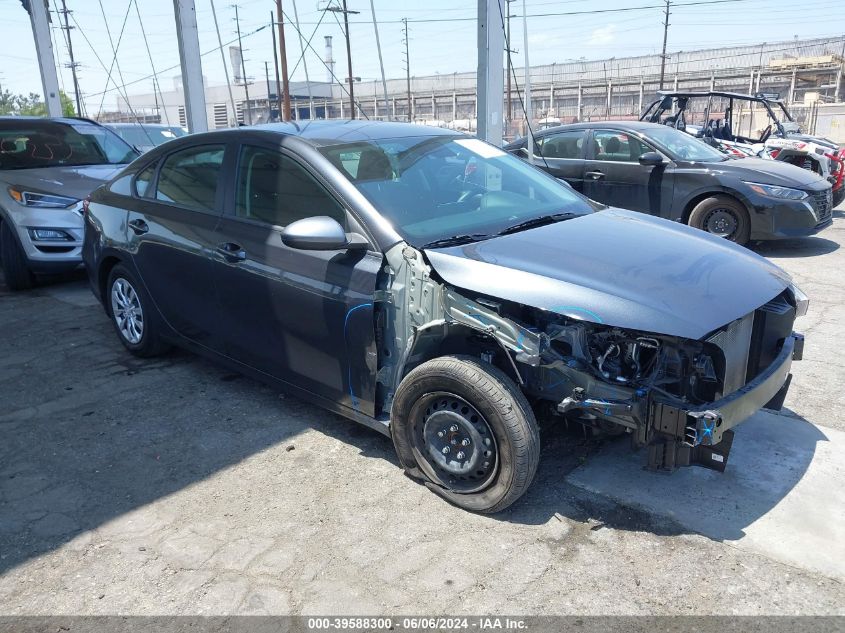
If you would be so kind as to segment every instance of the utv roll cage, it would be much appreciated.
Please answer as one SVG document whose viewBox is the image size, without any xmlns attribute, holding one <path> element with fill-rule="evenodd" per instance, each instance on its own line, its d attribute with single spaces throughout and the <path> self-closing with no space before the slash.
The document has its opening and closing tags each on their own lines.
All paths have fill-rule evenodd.
<svg viewBox="0 0 845 633">
<path fill-rule="evenodd" d="M 659 98 L 648 106 L 640 117 L 641 121 L 666 124 L 681 130 L 686 130 L 689 124 L 686 119 L 687 108 L 691 99 L 707 99 L 703 118 L 704 124 L 695 135 L 700 137 L 751 143 L 765 142 L 773 133 L 784 138 L 791 132 L 798 131 L 794 120 L 789 113 L 779 95 L 762 93 L 753 96 L 744 94 L 718 91 L 682 92 L 659 91 Z M 734 120 L 735 110 L 735 102 L 748 103 L 750 108 L 757 104 L 765 109 L 773 123 L 769 125 L 759 139 L 748 138 L 735 133 Z M 711 118 L 714 99 L 728 102 L 722 119 Z"/>
</svg>

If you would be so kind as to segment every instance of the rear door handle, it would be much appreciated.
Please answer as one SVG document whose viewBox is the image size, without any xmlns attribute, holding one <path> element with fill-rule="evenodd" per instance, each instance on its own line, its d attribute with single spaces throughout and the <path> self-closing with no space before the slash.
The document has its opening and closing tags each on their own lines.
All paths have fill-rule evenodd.
<svg viewBox="0 0 845 633">
<path fill-rule="evenodd" d="M 229 262 L 235 262 L 244 261 L 246 258 L 246 252 L 241 245 L 230 242 L 218 244 L 215 250 Z"/>
<path fill-rule="evenodd" d="M 591 171 L 585 173 L 585 176 L 594 180 L 599 180 L 605 177 L 605 174 L 599 171 Z"/>
<path fill-rule="evenodd" d="M 128 225 L 136 235 L 141 235 L 146 234 L 149 230 L 149 226 L 145 221 L 140 219 L 129 221 Z"/>
</svg>

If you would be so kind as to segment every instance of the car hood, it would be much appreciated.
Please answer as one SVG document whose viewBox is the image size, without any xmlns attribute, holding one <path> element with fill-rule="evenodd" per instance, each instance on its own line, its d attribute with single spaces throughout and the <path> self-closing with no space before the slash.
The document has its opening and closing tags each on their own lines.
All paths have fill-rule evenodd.
<svg viewBox="0 0 845 633">
<path fill-rule="evenodd" d="M 634 330 L 697 339 L 749 313 L 779 295 L 791 282 L 789 275 L 765 259 L 737 245 L 683 225 L 633 212 L 614 208 L 545 226 L 462 246 L 424 250 L 432 267 L 445 282 L 458 288 L 587 321 Z"/>
<path fill-rule="evenodd" d="M 95 189 L 112 178 L 124 165 L 88 165 L 84 166 L 66 166 L 0 171 L 0 178 L 8 184 L 27 189 L 84 199 Z"/>
<path fill-rule="evenodd" d="M 736 177 L 744 181 L 790 187 L 817 187 L 826 181 L 813 171 L 795 166 L 784 162 L 752 157 L 725 161 L 711 165 L 712 171 Z"/>
</svg>

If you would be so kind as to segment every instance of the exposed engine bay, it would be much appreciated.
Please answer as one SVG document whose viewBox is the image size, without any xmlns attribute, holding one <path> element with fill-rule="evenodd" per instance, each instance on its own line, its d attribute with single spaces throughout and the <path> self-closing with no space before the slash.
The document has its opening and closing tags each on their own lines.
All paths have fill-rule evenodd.
<svg viewBox="0 0 845 633">
<path fill-rule="evenodd" d="M 634 448 L 649 447 L 648 468 L 667 471 L 693 463 L 724 471 L 733 435 L 730 428 L 764 405 L 779 409 L 789 383 L 788 369 L 792 358 L 800 359 L 802 338 L 791 331 L 797 312 L 796 297 L 787 290 L 762 307 L 699 340 L 631 330 L 583 320 L 576 314 L 560 314 L 453 288 L 439 279 L 419 250 L 406 246 L 390 251 L 377 310 L 379 366 L 376 402 L 386 419 L 398 383 L 414 367 L 437 355 L 460 353 L 482 358 L 509 374 L 527 396 L 537 417 L 579 424 L 596 434 L 629 434 Z M 749 409 L 745 393 L 764 381 L 773 396 Z M 746 402 L 740 411 L 734 402 Z M 776 365 L 783 375 L 771 373 Z M 725 403 L 725 412 L 714 404 Z"/>
</svg>

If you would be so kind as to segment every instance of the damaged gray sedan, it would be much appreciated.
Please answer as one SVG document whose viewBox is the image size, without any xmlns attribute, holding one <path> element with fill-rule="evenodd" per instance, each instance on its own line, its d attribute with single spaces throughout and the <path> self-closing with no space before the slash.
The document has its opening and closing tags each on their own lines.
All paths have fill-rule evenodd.
<svg viewBox="0 0 845 633">
<path fill-rule="evenodd" d="M 669 470 L 693 464 L 724 470 L 736 426 L 762 407 L 780 409 L 788 388 L 792 361 L 801 357 L 804 339 L 793 331 L 794 320 L 807 311 L 808 301 L 782 270 L 745 249 L 688 227 L 629 211 L 601 207 L 520 160 L 478 140 L 445 130 L 404 124 L 349 121 L 274 125 L 201 134 L 176 140 L 143 156 L 93 195 L 87 205 L 84 258 L 92 285 L 127 350 L 142 357 L 160 354 L 173 344 L 194 350 L 391 436 L 406 473 L 458 506 L 477 512 L 500 512 L 526 493 L 541 454 L 537 418 L 577 423 L 601 433 L 628 434 L 652 470 Z"/>
</svg>

